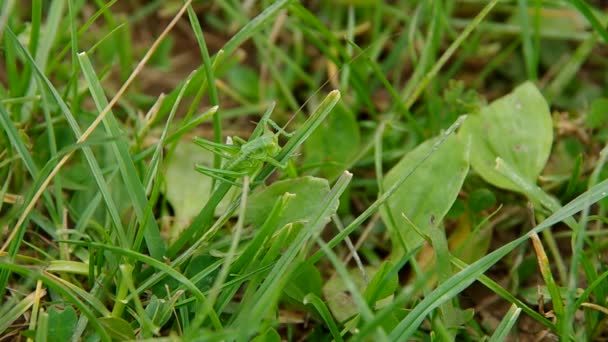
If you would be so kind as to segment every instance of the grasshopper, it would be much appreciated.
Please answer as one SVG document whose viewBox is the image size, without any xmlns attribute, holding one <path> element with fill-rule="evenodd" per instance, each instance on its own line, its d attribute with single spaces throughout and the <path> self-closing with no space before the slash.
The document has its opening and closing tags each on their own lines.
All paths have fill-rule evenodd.
<svg viewBox="0 0 608 342">
<path fill-rule="evenodd" d="M 194 165 L 197 171 L 221 181 L 226 182 L 233 185 L 240 186 L 235 180 L 238 178 L 248 175 L 253 177 L 261 168 L 265 162 L 277 167 L 283 169 L 287 166 L 287 161 L 282 163 L 274 158 L 280 152 L 281 148 L 278 141 L 278 136 L 281 134 L 287 137 L 291 137 L 294 133 L 288 133 L 282 128 L 269 118 L 274 108 L 274 102 L 262 117 L 248 141 L 236 136 L 228 137 L 226 144 L 213 142 L 200 138 L 194 138 L 194 142 L 199 146 L 213 153 L 221 156 L 225 160 L 221 169 L 213 168 L 198 164 Z M 274 129 L 277 133 L 272 132 L 269 126 Z"/>
</svg>

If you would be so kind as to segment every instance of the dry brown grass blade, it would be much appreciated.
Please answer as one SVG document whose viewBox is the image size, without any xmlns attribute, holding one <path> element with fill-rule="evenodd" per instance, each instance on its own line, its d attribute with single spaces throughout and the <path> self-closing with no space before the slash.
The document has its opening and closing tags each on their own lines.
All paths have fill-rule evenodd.
<svg viewBox="0 0 608 342">
<path fill-rule="evenodd" d="M 95 120 L 86 130 L 76 142 L 81 143 L 87 140 L 88 138 L 122 96 L 143 68 L 163 40 L 177 23 L 193 0 L 187 0 L 164 30 L 154 42 L 138 64 L 128 78 L 108 104 Z M 54 177 L 74 153 L 76 151 L 71 151 L 62 158 L 49 174 L 22 213 L 6 241 L 0 249 L 0 253 L 4 252 L 15 237 L 20 228 L 35 205 Z"/>
</svg>

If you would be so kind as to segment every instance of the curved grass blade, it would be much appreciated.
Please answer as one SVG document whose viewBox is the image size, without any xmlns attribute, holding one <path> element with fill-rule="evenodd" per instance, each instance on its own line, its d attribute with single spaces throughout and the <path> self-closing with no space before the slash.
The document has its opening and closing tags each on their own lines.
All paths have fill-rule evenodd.
<svg viewBox="0 0 608 342">
<path fill-rule="evenodd" d="M 165 248 L 163 240 L 160 234 L 160 230 L 155 220 L 146 218 L 154 217 L 148 204 L 146 194 L 143 183 L 139 177 L 132 157 L 129 152 L 129 147 L 127 141 L 123 139 L 117 139 L 111 145 L 123 179 L 123 183 L 126 188 L 132 204 L 144 232 L 147 247 L 150 254 L 156 259 L 160 260 L 165 254 Z M 85 52 L 78 55 L 82 71 L 88 83 L 89 89 L 98 110 L 102 112 L 108 105 L 103 89 Z M 106 130 L 110 136 L 121 136 L 121 130 L 112 112 L 110 110 L 103 121 Z M 128 233 L 129 241 L 133 242 L 137 234 L 130 232 Z M 139 246 L 134 246 L 137 250 Z"/>
<path fill-rule="evenodd" d="M 209 313 L 209 308 L 213 308 L 228 277 L 231 265 L 234 261 L 238 246 L 240 242 L 244 224 L 245 217 L 245 213 L 249 191 L 249 177 L 245 177 L 244 180 L 242 198 L 237 221 L 228 251 L 223 259 L 223 264 L 216 278 L 212 287 L 209 291 L 209 295 L 207 301 L 207 306 L 196 317 L 189 328 L 198 329 L 201 324 Z"/>
<path fill-rule="evenodd" d="M 425 297 L 398 325 L 391 334 L 390 338 L 394 340 L 407 340 L 416 330 L 429 313 L 440 305 L 449 300 L 458 294 L 479 278 L 483 273 L 518 246 L 527 240 L 533 233 L 539 233 L 555 224 L 568 219 L 573 215 L 579 212 L 589 205 L 593 204 L 608 195 L 608 180 L 605 180 L 586 192 L 555 212 L 536 227 L 521 237 L 507 244 L 482 258 L 461 271 L 439 286 Z"/>
<path fill-rule="evenodd" d="M 336 342 L 341 342 L 343 341 L 342 337 L 332 316 L 328 308 L 324 302 L 317 296 L 313 293 L 310 293 L 304 297 L 303 304 L 312 304 L 320 315 L 327 325 L 333 337 Z"/>
</svg>

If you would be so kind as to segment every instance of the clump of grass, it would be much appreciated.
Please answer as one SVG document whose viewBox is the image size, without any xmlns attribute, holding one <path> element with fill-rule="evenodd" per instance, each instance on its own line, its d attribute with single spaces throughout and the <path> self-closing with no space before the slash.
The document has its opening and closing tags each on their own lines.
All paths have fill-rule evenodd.
<svg viewBox="0 0 608 342">
<path fill-rule="evenodd" d="M 596 77 L 605 66 L 599 57 L 608 36 L 600 11 L 582 1 L 548 4 L 537 1 L 431 1 L 345 1 L 307 6 L 287 0 L 264 3 L 167 1 L 123 7 L 119 2 L 98 3 L 33 0 L 28 6 L 5 0 L 0 7 L 1 72 L 0 99 L 0 179 L 2 244 L 0 248 L 1 336 L 21 340 L 120 340 L 177 337 L 187 340 L 473 340 L 531 339 L 554 335 L 562 339 L 591 340 L 603 337 L 608 309 L 604 265 L 607 182 L 605 172 L 607 126 L 603 78 Z M 521 329 L 524 316 L 535 328 Z M 470 289 L 474 286 L 485 288 L 483 297 Z"/>
</svg>

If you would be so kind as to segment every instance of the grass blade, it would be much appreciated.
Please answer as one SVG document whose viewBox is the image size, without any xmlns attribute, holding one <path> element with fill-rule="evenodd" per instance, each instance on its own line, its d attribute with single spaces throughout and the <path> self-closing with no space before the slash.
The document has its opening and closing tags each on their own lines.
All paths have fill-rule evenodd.
<svg viewBox="0 0 608 342">
<path fill-rule="evenodd" d="M 532 234 L 541 232 L 555 224 L 565 220 L 584 209 L 585 207 L 598 201 L 608 195 L 608 180 L 600 183 L 554 213 L 532 230 L 526 234 L 489 254 L 470 265 L 439 286 L 424 298 L 399 324 L 391 334 L 390 337 L 395 340 L 407 340 L 418 327 L 430 312 L 443 303 L 455 296 L 467 287 L 499 260 L 528 239 Z"/>
<path fill-rule="evenodd" d="M 0 334 L 4 333 L 7 328 L 11 325 L 33 306 L 36 300 L 36 293 L 30 293 L 17 303 L 14 302 L 14 300 L 7 300 L 0 311 L 2 319 L 0 323 Z"/>
<path fill-rule="evenodd" d="M 289 4 L 293 0 L 278 0 L 266 8 L 258 15 L 254 18 L 250 20 L 225 44 L 221 51 L 223 51 L 225 58 L 234 53 L 239 46 L 270 22 L 283 8 Z M 191 87 L 186 90 L 186 96 L 195 90 L 192 86 L 201 85 L 204 83 L 206 72 L 205 65 L 196 70 L 191 82 Z M 159 111 L 159 115 L 161 115 L 169 110 L 170 103 L 173 103 L 176 95 L 177 97 L 177 91 L 174 91 L 165 98 L 166 105 L 164 102 Z M 215 58 L 218 58 L 218 53 L 212 59 L 215 64 Z"/>
<path fill-rule="evenodd" d="M 536 310 L 530 307 L 513 295 L 506 289 L 486 275 L 481 275 L 478 280 L 481 283 L 496 294 L 519 308 L 521 308 L 524 313 L 553 331 L 557 331 L 557 327 L 550 321 Z M 469 266 L 469 265 L 452 255 L 451 261 L 455 266 L 462 270 Z"/>
<path fill-rule="evenodd" d="M 110 194 L 109 187 L 102 174 L 101 168 L 98 163 L 90 147 L 84 145 L 82 148 L 94 178 L 104 199 L 113 224 L 118 236 L 119 243 L 124 246 L 128 246 L 126 231 L 123 226 L 118 210 Z M 14 44 L 26 58 L 29 64 L 40 79 L 51 93 L 54 99 L 59 106 L 61 111 L 64 115 L 77 138 L 82 136 L 78 123 L 70 110 L 48 78 L 47 78 L 28 52 L 19 41 L 10 28 L 7 28 L 7 37 L 12 40 Z M 16 235 L 21 230 L 27 214 L 35 204 L 37 197 L 36 194 L 26 207 L 18 221 L 15 225 L 13 232 L 0 250 L 4 250 L 12 240 L 12 236 Z M 47 184 L 42 184 L 40 188 L 42 192 L 50 181 L 51 174 L 46 177 Z M 54 169 L 58 171 L 58 168 L 61 163 L 61 160 Z M 65 156 L 62 160 L 67 160 Z"/>
<path fill-rule="evenodd" d="M 154 219 L 147 219 L 154 217 L 148 204 L 145 188 L 137 173 L 135 165 L 129 151 L 129 147 L 126 141 L 119 137 L 112 145 L 112 149 L 116 159 L 126 188 L 140 223 L 142 225 L 140 229 L 143 229 L 147 247 L 150 255 L 159 260 L 165 255 L 165 249 L 164 242 L 160 235 L 160 230 L 157 223 Z M 94 100 L 98 110 L 101 112 L 109 105 L 107 101 L 101 85 L 87 56 L 84 52 L 78 55 L 83 73 L 88 83 L 89 89 Z M 108 135 L 118 137 L 122 135 L 119 125 L 111 111 L 109 111 L 103 122 Z M 136 232 L 129 234 L 129 240 L 133 241 L 138 234 Z M 133 247 L 138 251 L 139 247 L 137 244 Z"/>
<path fill-rule="evenodd" d="M 219 99 L 213 71 L 212 64 L 205 39 L 198 18 L 191 5 L 189 5 L 187 10 L 191 25 L 195 34 L 196 39 L 200 48 L 203 61 L 203 67 L 208 87 L 209 87 L 209 97 L 211 106 L 219 106 Z M 220 115 L 214 115 L 213 120 L 214 141 L 217 143 L 221 143 L 222 133 Z M 219 155 L 215 155 L 214 160 L 214 167 L 218 169 L 221 165 L 221 159 Z"/>
<path fill-rule="evenodd" d="M 528 0 L 518 0 L 518 12 L 521 30 L 521 37 L 526 70 L 529 80 L 536 80 L 538 77 L 538 46 L 534 46 L 533 28 L 530 24 L 530 18 L 528 14 Z M 540 15 L 537 10 L 534 14 L 535 18 Z"/>
<path fill-rule="evenodd" d="M 591 8 L 585 1 L 577 0 L 568 0 L 574 7 L 578 9 L 580 13 L 584 15 L 595 30 L 602 38 L 608 44 L 608 31 L 604 26 L 594 14 Z"/>
<path fill-rule="evenodd" d="M 556 283 L 552 274 L 550 264 L 541 242 L 537 234 L 532 234 L 530 238 L 531 238 L 534 250 L 535 250 L 540 271 L 549 292 L 550 293 L 554 311 L 558 322 L 562 322 L 564 315 L 564 304 L 559 287 Z"/>
<path fill-rule="evenodd" d="M 44 33 L 44 39 L 39 41 L 40 43 L 36 47 L 30 46 L 31 49 L 36 49 L 35 56 L 35 62 L 38 68 L 44 72 L 46 69 L 51 49 L 57 38 L 59 30 L 62 20 L 62 16 L 67 2 L 62 0 L 54 0 L 51 4 L 47 14 L 46 23 Z M 36 90 L 37 80 L 38 76 L 34 73 L 32 73 L 28 88 L 25 95 L 28 96 L 33 96 Z M 32 110 L 32 106 L 27 104 L 22 107 L 20 119 L 22 123 L 29 120 Z"/>
<path fill-rule="evenodd" d="M 179 281 L 183 285 L 195 296 L 201 305 L 205 306 L 207 303 L 206 297 L 202 291 L 186 277 L 168 265 L 151 257 L 142 254 L 131 250 L 119 247 L 107 245 L 99 243 L 88 243 L 77 241 L 64 241 L 64 242 L 73 244 L 79 246 L 88 246 L 110 251 L 120 255 L 123 255 L 148 265 L 157 269 Z M 221 329 L 222 325 L 215 311 L 211 308 L 209 312 L 214 328 Z"/>
<path fill-rule="evenodd" d="M 324 302 L 317 296 L 313 292 L 304 297 L 303 304 L 312 304 L 323 319 L 326 323 L 333 337 L 335 342 L 341 342 L 343 341 L 342 337 L 332 316 L 328 308 Z"/>
<path fill-rule="evenodd" d="M 0 125 L 3 129 L 11 144 L 16 151 L 30 175 L 34 180 L 40 176 L 40 172 L 32 157 L 19 134 L 17 128 L 11 120 L 8 112 L 2 104 L 0 104 Z M 56 213 L 56 209 L 48 192 L 43 193 L 46 209 L 52 214 Z"/>
<path fill-rule="evenodd" d="M 516 322 L 521 312 L 521 309 L 514 305 L 512 305 L 505 316 L 503 317 L 501 322 L 489 340 L 489 342 L 498 342 L 505 341 L 508 334 Z"/>
</svg>

